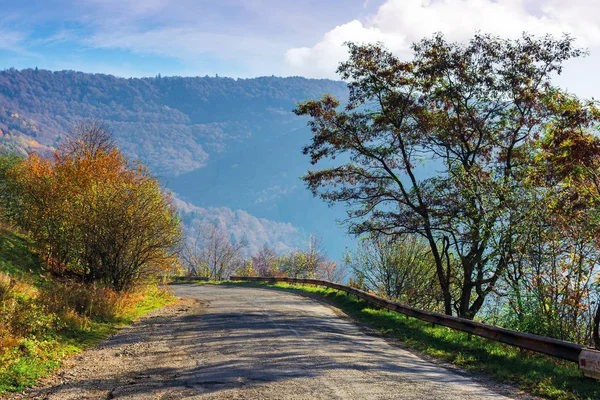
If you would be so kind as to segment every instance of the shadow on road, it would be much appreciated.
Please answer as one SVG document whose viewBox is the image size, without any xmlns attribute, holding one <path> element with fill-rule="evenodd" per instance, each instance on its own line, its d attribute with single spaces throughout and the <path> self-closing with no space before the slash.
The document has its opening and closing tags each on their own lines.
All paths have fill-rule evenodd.
<svg viewBox="0 0 600 400">
<path fill-rule="evenodd" d="M 214 286 L 211 290 L 193 289 L 206 286 L 189 286 L 176 288 L 177 295 L 210 299 L 210 304 L 201 312 L 193 308 L 177 315 L 156 316 L 142 320 L 103 343 L 93 352 L 82 357 L 82 365 L 96 366 L 97 372 L 76 373 L 65 382 L 38 392 L 52 398 L 72 398 L 77 393 L 103 393 L 104 398 L 154 398 L 159 394 L 165 398 L 178 398 L 213 394 L 226 390 L 268 386 L 296 385 L 295 390 L 310 393 L 322 386 L 322 395 L 341 386 L 363 385 L 366 390 L 370 384 L 387 384 L 391 390 L 417 385 L 431 388 L 432 393 L 450 385 L 471 386 L 469 394 L 477 398 L 496 396 L 485 388 L 462 376 L 426 362 L 408 352 L 389 346 L 379 337 L 366 335 L 356 326 L 320 304 L 294 293 L 236 286 Z M 94 354 L 105 359 L 94 360 Z M 315 386 L 306 389 L 302 385 Z"/>
</svg>

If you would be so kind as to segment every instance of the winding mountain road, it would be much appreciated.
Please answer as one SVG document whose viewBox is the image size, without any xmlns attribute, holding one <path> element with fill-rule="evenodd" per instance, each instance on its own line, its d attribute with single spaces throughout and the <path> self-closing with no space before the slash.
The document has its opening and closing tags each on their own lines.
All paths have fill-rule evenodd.
<svg viewBox="0 0 600 400">
<path fill-rule="evenodd" d="M 379 336 L 359 327 L 335 309 L 314 299 L 290 292 L 237 286 L 173 285 L 174 293 L 185 300 L 179 305 L 155 312 L 96 347 L 71 359 L 66 367 L 54 378 L 45 382 L 45 386 L 30 392 L 24 397 L 46 399 L 446 399 L 495 399 L 524 398 L 512 389 L 490 384 L 464 373 L 429 362 Z"/>
</svg>

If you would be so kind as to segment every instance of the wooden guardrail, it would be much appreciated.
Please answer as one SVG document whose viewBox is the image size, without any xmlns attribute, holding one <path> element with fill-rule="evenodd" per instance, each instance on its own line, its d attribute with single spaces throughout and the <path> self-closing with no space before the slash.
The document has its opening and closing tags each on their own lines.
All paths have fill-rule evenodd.
<svg viewBox="0 0 600 400">
<path fill-rule="evenodd" d="M 298 284 L 306 284 L 322 286 L 346 292 L 380 307 L 422 320 L 489 339 L 536 352 L 578 363 L 586 376 L 600 379 L 600 352 L 586 346 L 574 343 L 512 330 L 485 324 L 466 319 L 418 309 L 379 297 L 355 288 L 328 281 L 315 279 L 262 277 L 245 277 L 231 276 L 230 281 L 253 281 L 282 282 Z"/>
</svg>

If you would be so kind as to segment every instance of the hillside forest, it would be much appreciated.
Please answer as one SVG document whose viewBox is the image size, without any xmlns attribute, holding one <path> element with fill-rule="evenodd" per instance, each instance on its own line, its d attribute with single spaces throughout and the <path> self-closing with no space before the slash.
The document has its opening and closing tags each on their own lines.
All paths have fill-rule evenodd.
<svg viewBox="0 0 600 400">
<path fill-rule="evenodd" d="M 11 149 L 22 155 L 32 151 L 44 156 L 50 156 L 59 143 L 80 123 L 92 119 L 100 120 L 110 129 L 119 148 L 129 157 L 142 160 L 173 194 L 187 229 L 194 230 L 199 224 L 217 221 L 240 242 L 246 241 L 245 256 L 256 252 L 266 244 L 279 251 L 289 251 L 309 240 L 309 232 L 319 233 L 323 238 L 324 245 L 337 259 L 350 241 L 345 239 L 343 229 L 338 228 L 334 220 L 343 217 L 343 210 L 333 212 L 303 189 L 299 178 L 306 170 L 306 160 L 298 150 L 310 137 L 303 121 L 291 112 L 297 102 L 329 93 L 346 98 L 345 83 L 327 80 L 267 77 L 251 79 L 236 79 L 217 77 L 162 77 L 125 79 L 101 74 L 89 74 L 71 71 L 21 70 L 9 69 L 0 72 L 0 146 Z"/>
</svg>

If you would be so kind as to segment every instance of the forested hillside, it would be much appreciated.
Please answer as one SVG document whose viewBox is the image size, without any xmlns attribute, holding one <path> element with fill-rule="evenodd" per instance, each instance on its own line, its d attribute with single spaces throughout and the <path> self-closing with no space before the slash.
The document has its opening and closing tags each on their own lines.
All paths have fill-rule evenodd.
<svg viewBox="0 0 600 400">
<path fill-rule="evenodd" d="M 254 79 L 238 79 L 211 77 L 184 78 L 180 77 L 131 79 L 118 78 L 110 75 L 84 73 L 69 71 L 54 72 L 34 69 L 19 70 L 11 69 L 0 72 L 0 127 L 2 134 L 0 142 L 16 147 L 21 151 L 53 147 L 64 133 L 70 129 L 74 123 L 83 118 L 98 118 L 108 123 L 114 132 L 121 147 L 130 154 L 145 159 L 156 173 L 172 176 L 195 170 L 205 165 L 210 155 L 224 151 L 230 142 L 241 141 L 257 135 L 280 135 L 285 126 L 295 120 L 291 111 L 297 101 L 320 96 L 324 93 L 344 94 L 345 84 L 333 81 L 267 77 Z"/>
<path fill-rule="evenodd" d="M 100 120 L 110 128 L 120 148 L 129 156 L 143 160 L 179 198 L 195 208 L 192 214 L 186 206 L 181 211 L 189 225 L 196 224 L 198 219 L 221 222 L 235 240 L 247 240 L 249 251 L 268 245 L 279 249 L 292 248 L 313 232 L 325 238 L 324 243 L 332 256 L 339 257 L 348 241 L 343 236 L 345 231 L 336 225 L 335 219 L 343 217 L 343 211 L 330 209 L 312 196 L 299 180 L 309 165 L 307 158 L 301 154 L 301 147 L 311 138 L 304 119 L 293 115 L 292 110 L 298 102 L 328 93 L 347 98 L 345 83 L 328 80 L 266 77 L 253 79 L 237 79 L 214 77 L 161 77 L 137 79 L 127 79 L 106 75 L 67 71 L 55 72 L 33 69 L 20 70 L 10 69 L 0 72 L 0 147 L 7 147 L 23 154 L 32 150 L 48 154 L 77 122 L 91 118 Z"/>
</svg>

